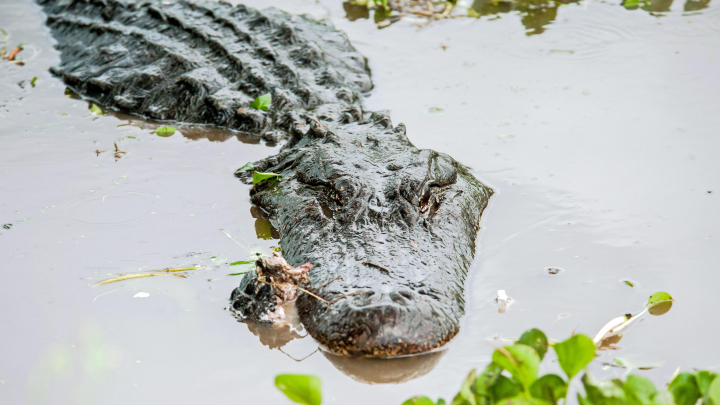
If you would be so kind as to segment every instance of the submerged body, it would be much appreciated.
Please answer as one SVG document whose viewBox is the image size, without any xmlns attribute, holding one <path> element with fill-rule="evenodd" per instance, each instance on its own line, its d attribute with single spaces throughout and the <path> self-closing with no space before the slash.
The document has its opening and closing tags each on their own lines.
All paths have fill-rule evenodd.
<svg viewBox="0 0 720 405">
<path fill-rule="evenodd" d="M 280 235 L 283 254 L 289 264 L 302 267 L 302 290 L 297 299 L 298 314 L 307 331 L 328 350 L 343 355 L 387 357 L 427 352 L 443 345 L 457 333 L 464 308 L 464 281 L 474 254 L 479 222 L 492 191 L 473 177 L 467 169 L 446 155 L 412 146 L 403 124 L 393 127 L 387 114 L 368 114 L 361 109 L 361 96 L 372 88 L 365 62 L 343 35 L 328 25 L 274 10 L 260 12 L 221 3 L 177 3 L 165 6 L 156 1 L 82 0 L 63 2 L 42 0 L 63 61 L 53 70 L 77 93 L 113 108 L 153 118 L 218 125 L 288 142 L 278 155 L 254 163 L 255 170 L 283 175 L 279 180 L 258 182 L 251 191 L 252 202 L 266 212 Z M 275 291 L 273 276 L 256 271 L 244 277 L 241 287 L 233 293 L 233 308 L 251 321 L 275 311 L 271 301 L 289 295 Z M 268 112 L 248 108 L 251 101 L 263 93 L 271 93 L 274 101 Z M 250 173 L 237 173 L 249 181 Z"/>
</svg>

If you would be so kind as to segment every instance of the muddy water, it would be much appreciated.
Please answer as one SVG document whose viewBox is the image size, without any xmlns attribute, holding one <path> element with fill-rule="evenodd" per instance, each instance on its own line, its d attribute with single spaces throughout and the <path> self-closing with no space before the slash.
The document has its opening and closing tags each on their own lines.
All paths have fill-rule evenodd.
<svg viewBox="0 0 720 405">
<path fill-rule="evenodd" d="M 642 318 L 612 350 L 604 350 L 591 371 L 602 377 L 622 376 L 628 369 L 606 365 L 619 358 L 636 367 L 655 367 L 641 372 L 658 383 L 667 381 L 677 368 L 720 368 L 719 320 L 720 198 L 720 114 L 720 3 L 656 4 L 660 9 L 627 10 L 617 4 L 593 1 L 563 5 L 534 19 L 521 7 L 496 14 L 477 2 L 470 5 L 478 17 L 426 23 L 410 16 L 380 31 L 369 18 L 349 22 L 340 1 L 250 2 L 254 6 L 271 5 L 333 21 L 370 61 L 376 87 L 365 107 L 390 110 L 394 123 L 404 122 L 416 146 L 435 149 L 454 156 L 497 191 L 482 223 L 480 247 L 467 284 L 468 304 L 460 335 L 441 354 L 392 362 L 348 361 L 323 355 L 302 332 L 286 330 L 274 334 L 236 322 L 224 309 L 231 290 L 240 281 L 229 263 L 278 245 L 266 221 L 251 215 L 247 189 L 231 173 L 246 162 L 274 154 L 278 148 L 215 129 L 182 127 L 173 137 L 158 137 L 151 132 L 158 124 L 120 115 L 92 115 L 86 102 L 71 97 L 46 70 L 59 61 L 39 8 L 28 0 L 0 2 L 0 26 L 11 34 L 6 47 L 26 42 L 22 66 L 0 64 L 0 222 L 11 229 L 0 228 L 0 359 L 0 404 L 287 403 L 272 383 L 277 373 L 309 373 L 322 377 L 326 404 L 399 403 L 413 394 L 451 397 L 470 368 L 485 366 L 494 347 L 534 326 L 558 341 L 575 331 L 593 335 L 609 318 L 640 310 L 650 292 L 666 290 L 677 299 L 667 315 Z M 96 282 L 125 272 L 202 265 L 186 278 L 157 277 L 93 287 Z M 514 300 L 505 313 L 498 313 L 494 297 L 501 288 Z M 17 83 L 37 76 L 35 86 Z M 543 371 L 558 371 L 552 362 Z"/>
</svg>

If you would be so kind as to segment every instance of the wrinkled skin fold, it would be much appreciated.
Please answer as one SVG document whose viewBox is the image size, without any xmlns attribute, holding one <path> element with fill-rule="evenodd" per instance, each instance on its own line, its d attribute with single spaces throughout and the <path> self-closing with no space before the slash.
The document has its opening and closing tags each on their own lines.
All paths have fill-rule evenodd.
<svg viewBox="0 0 720 405">
<path fill-rule="evenodd" d="M 111 0 L 40 0 L 61 54 L 61 64 L 51 70 L 76 92 L 111 108 L 151 118 L 221 126 L 274 140 L 287 140 L 279 154 L 254 163 L 256 171 L 282 174 L 280 180 L 257 183 L 251 190 L 251 202 L 268 214 L 280 236 L 283 255 L 291 267 L 308 264 L 302 283 L 313 295 L 300 292 L 296 302 L 300 319 L 311 336 L 332 353 L 354 356 L 389 357 L 428 352 L 440 347 L 457 334 L 464 309 L 464 282 L 474 255 L 479 221 L 493 191 L 469 174 L 469 170 L 445 154 L 416 148 L 408 139 L 404 124 L 393 126 L 387 114 L 363 112 L 360 100 L 373 86 L 363 57 L 356 52 L 344 35 L 327 24 L 273 10 L 258 11 L 222 3 L 180 1 L 167 6 L 155 1 Z M 279 293 L 257 279 L 262 270 L 248 273 L 232 297 L 234 310 L 249 320 L 261 319 L 264 313 L 275 310 Z M 274 100 L 268 113 L 248 108 L 254 97 L 270 92 Z M 251 172 L 237 172 L 238 176 L 250 184 Z"/>
</svg>

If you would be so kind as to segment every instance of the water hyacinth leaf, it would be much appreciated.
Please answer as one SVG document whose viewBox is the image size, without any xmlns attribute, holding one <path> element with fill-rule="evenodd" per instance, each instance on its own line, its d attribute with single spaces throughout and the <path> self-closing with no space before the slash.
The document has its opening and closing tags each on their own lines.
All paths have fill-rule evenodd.
<svg viewBox="0 0 720 405">
<path fill-rule="evenodd" d="M 495 350 L 492 356 L 492 361 L 510 373 L 516 381 L 523 385 L 523 391 L 527 391 L 536 378 L 539 370 L 540 358 L 537 352 L 532 347 L 522 344 L 514 344 L 516 345 L 502 347 Z"/>
<path fill-rule="evenodd" d="M 599 382 L 594 381 L 587 373 L 582 378 L 582 382 L 586 393 L 588 402 L 594 405 L 626 405 L 624 389 L 622 388 L 623 384 L 619 379 L 614 379 L 609 381 Z"/>
<path fill-rule="evenodd" d="M 653 398 L 657 392 L 655 385 L 647 378 L 638 375 L 631 374 L 627 378 L 623 386 L 623 388 L 626 397 L 627 405 L 642 405 L 651 404 Z"/>
<path fill-rule="evenodd" d="M 168 126 L 164 126 L 160 128 L 159 128 L 154 131 L 155 134 L 161 137 L 169 137 L 173 135 L 175 133 L 176 129 L 173 127 Z"/>
<path fill-rule="evenodd" d="M 647 306 L 650 307 L 662 301 L 664 301 L 673 300 L 673 299 L 669 293 L 665 292 L 656 292 L 649 297 L 648 301 Z"/>
<path fill-rule="evenodd" d="M 481 397 L 491 398 L 493 397 L 492 390 L 491 390 L 498 380 L 503 370 L 500 366 L 494 363 L 490 363 L 476 379 L 474 387 L 474 392 Z"/>
<path fill-rule="evenodd" d="M 317 376 L 307 375 L 281 374 L 276 376 L 275 381 L 276 387 L 286 395 L 292 401 L 300 404 L 309 405 L 320 405 L 322 401 L 321 382 Z"/>
<path fill-rule="evenodd" d="M 264 173 L 255 171 L 253 174 L 253 178 L 252 183 L 255 184 L 268 179 L 278 179 L 282 177 L 280 174 L 270 173 Z"/>
<path fill-rule="evenodd" d="M 672 394 L 670 392 L 666 391 L 661 391 L 663 392 L 658 392 L 653 398 L 653 400 L 652 405 L 675 405 L 674 399 Z"/>
<path fill-rule="evenodd" d="M 708 395 L 709 389 L 714 380 L 717 378 L 718 374 L 711 371 L 701 370 L 696 373 L 696 381 L 702 397 L 707 397 Z"/>
<path fill-rule="evenodd" d="M 720 405 L 720 378 L 715 378 L 713 382 L 710 385 L 706 396 L 712 405 Z"/>
<path fill-rule="evenodd" d="M 568 387 L 564 380 L 559 376 L 555 374 L 546 374 L 535 381 L 530 387 L 529 391 L 532 397 L 550 402 L 551 403 L 557 403 L 562 398 L 566 398 Z"/>
<path fill-rule="evenodd" d="M 651 314 L 656 316 L 666 314 L 671 308 L 673 303 L 673 299 L 668 293 L 664 292 L 656 292 L 649 297 L 647 305 L 648 310 Z"/>
<path fill-rule="evenodd" d="M 545 405 L 545 403 L 534 398 L 523 395 L 519 395 L 515 397 L 504 399 L 496 404 L 500 405 Z"/>
<path fill-rule="evenodd" d="M 253 162 L 249 162 L 237 170 L 238 172 L 242 172 L 247 171 L 254 170 L 254 166 Z"/>
<path fill-rule="evenodd" d="M 538 329 L 534 328 L 529 330 L 522 334 L 517 343 L 525 344 L 533 348 L 538 354 L 541 361 L 548 350 L 548 341 L 546 335 Z"/>
<path fill-rule="evenodd" d="M 570 380 L 591 362 L 595 356 L 596 347 L 592 340 L 588 337 L 582 334 L 578 334 L 562 342 L 555 344 L 553 348 L 557 354 L 558 360 L 561 367 Z"/>
<path fill-rule="evenodd" d="M 471 388 L 475 382 L 476 378 L 476 371 L 474 368 L 468 375 L 464 381 L 459 392 L 454 398 L 451 403 L 451 405 L 477 405 L 475 400 L 475 396 Z"/>
<path fill-rule="evenodd" d="M 248 107 L 264 111 L 268 111 L 271 105 L 272 101 L 272 97 L 270 93 L 266 93 L 256 98 Z"/>
<path fill-rule="evenodd" d="M 695 375 L 687 372 L 684 372 L 677 375 L 669 385 L 668 390 L 672 393 L 676 405 L 694 405 L 700 397 L 700 392 Z"/>
<path fill-rule="evenodd" d="M 523 388 L 521 384 L 518 383 L 503 375 L 500 375 L 494 385 L 491 388 L 491 390 L 493 401 L 491 402 L 496 403 L 503 399 L 512 398 L 518 395 L 523 392 Z"/>
<path fill-rule="evenodd" d="M 403 402 L 402 405 L 436 405 L 436 403 L 429 398 L 424 396 L 418 397 L 417 396 L 409 399 Z"/>
</svg>

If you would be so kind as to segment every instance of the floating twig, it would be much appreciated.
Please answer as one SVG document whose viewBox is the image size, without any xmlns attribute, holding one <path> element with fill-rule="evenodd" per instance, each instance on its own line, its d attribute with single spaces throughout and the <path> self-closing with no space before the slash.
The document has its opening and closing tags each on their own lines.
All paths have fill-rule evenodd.
<svg viewBox="0 0 720 405">
<path fill-rule="evenodd" d="M 160 276 L 173 276 L 177 277 L 186 278 L 187 276 L 180 274 L 168 274 L 160 272 L 150 272 L 146 273 L 134 273 L 122 275 L 117 277 L 102 281 L 95 284 L 95 286 L 102 285 L 125 280 L 138 278 Z"/>
<path fill-rule="evenodd" d="M 362 293 L 366 293 L 368 291 L 357 291 L 355 292 L 349 293 L 341 296 L 335 299 L 328 304 L 328 307 L 334 303 L 338 301 L 343 298 L 353 295 Z"/>
<path fill-rule="evenodd" d="M 173 272 L 186 271 L 202 269 L 201 267 L 194 267 L 190 268 L 168 268 L 161 270 L 156 270 L 152 272 L 159 272 L 168 273 Z"/>
<path fill-rule="evenodd" d="M 334 281 L 338 279 L 342 279 L 342 276 L 338 276 L 330 280 L 316 288 L 315 287 L 315 291 L 318 291 L 327 285 Z"/>
</svg>

